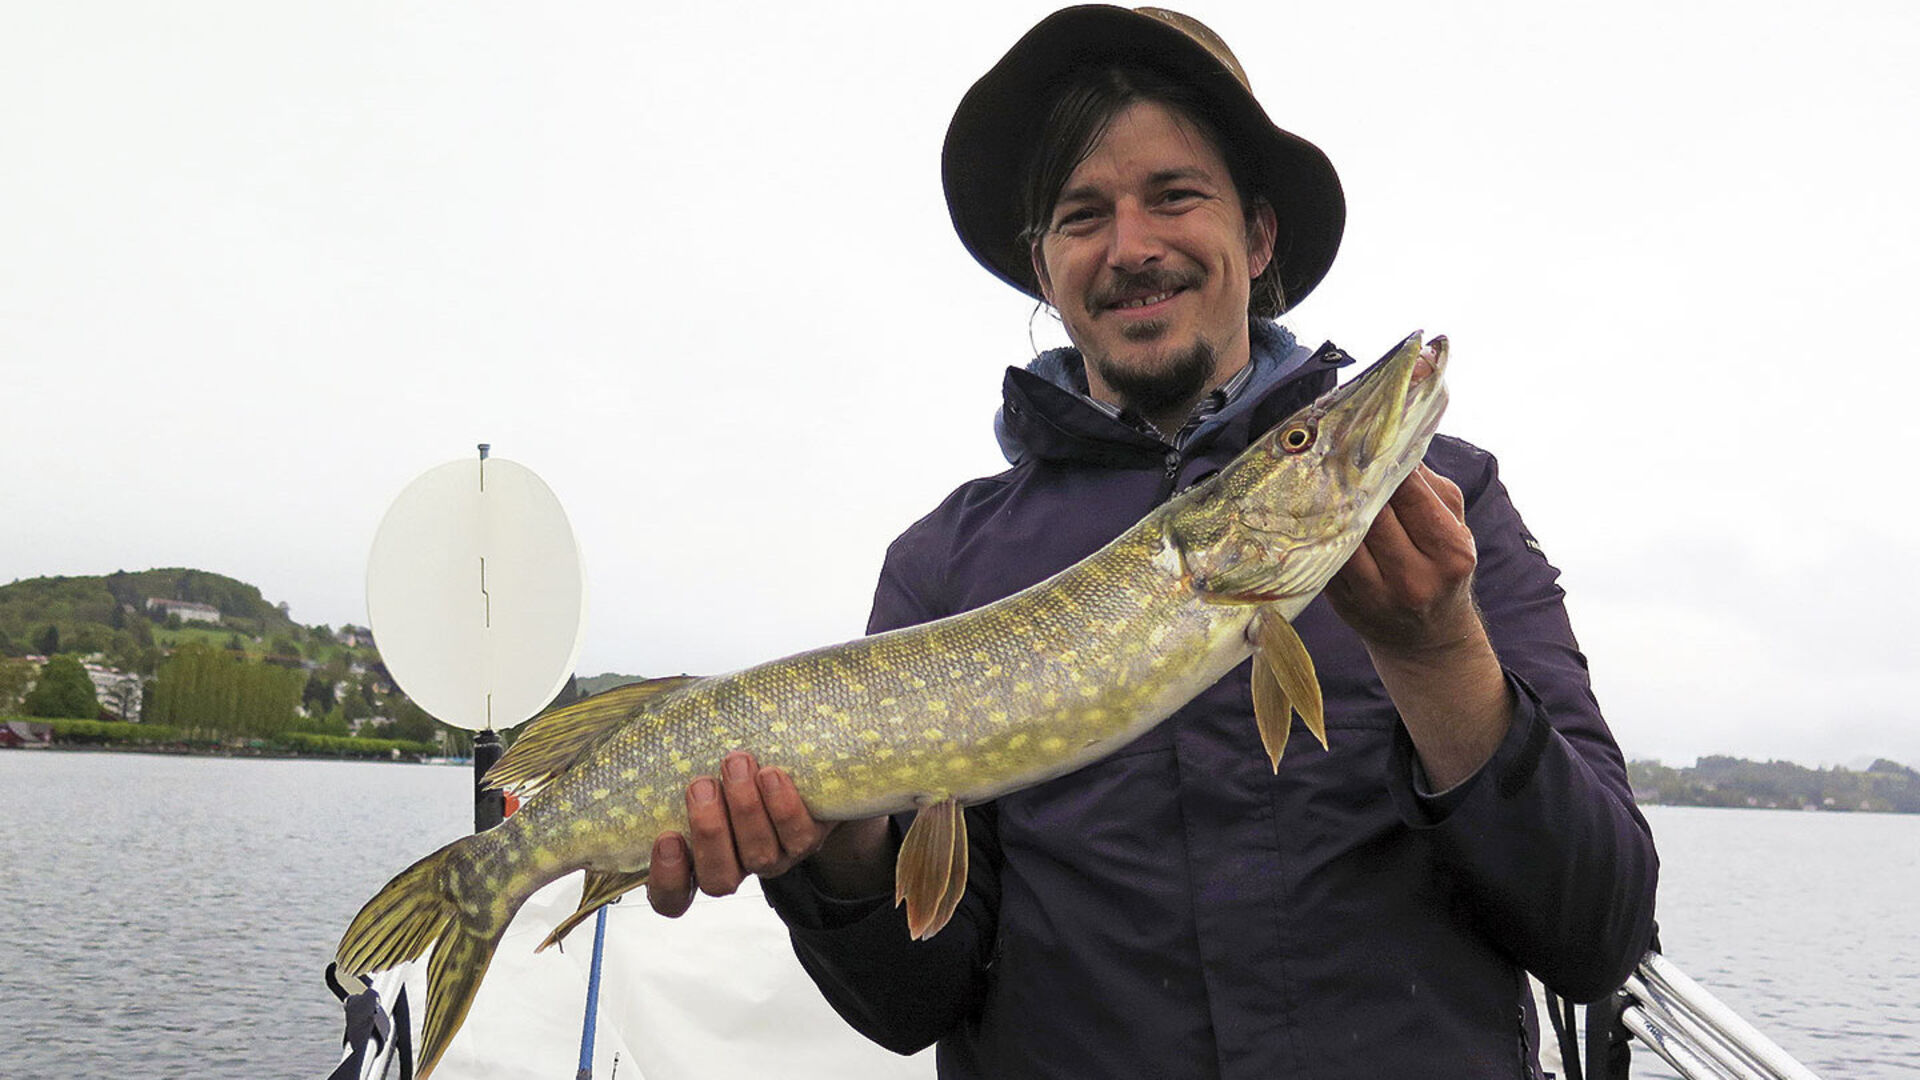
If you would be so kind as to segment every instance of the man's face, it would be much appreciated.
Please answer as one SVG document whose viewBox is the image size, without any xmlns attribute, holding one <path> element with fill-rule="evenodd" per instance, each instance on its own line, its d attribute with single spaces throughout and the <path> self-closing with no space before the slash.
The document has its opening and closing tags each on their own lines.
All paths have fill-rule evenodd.
<svg viewBox="0 0 1920 1080">
<path fill-rule="evenodd" d="M 1095 396 L 1151 411 L 1187 400 L 1238 371 L 1248 360 L 1247 317 L 1250 282 L 1270 259 L 1274 229 L 1271 209 L 1259 207 L 1252 229 L 1221 154 L 1194 125 L 1157 103 L 1139 102 L 1117 114 L 1093 150 L 1068 177 L 1051 215 L 1048 229 L 1034 248 L 1034 264 L 1046 298 L 1059 312 L 1070 336 L 1087 360 L 1089 382 Z"/>
</svg>

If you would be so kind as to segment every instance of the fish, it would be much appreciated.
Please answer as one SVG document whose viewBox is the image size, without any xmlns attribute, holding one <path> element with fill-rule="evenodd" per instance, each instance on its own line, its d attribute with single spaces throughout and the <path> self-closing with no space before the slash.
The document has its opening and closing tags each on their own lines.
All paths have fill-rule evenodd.
<svg viewBox="0 0 1920 1080">
<path fill-rule="evenodd" d="M 646 882 L 654 839 L 666 831 L 687 832 L 684 788 L 736 749 L 786 771 L 816 818 L 840 821 L 915 811 L 897 854 L 895 897 L 916 940 L 938 934 L 961 900 L 968 873 L 964 808 L 1070 773 L 1137 739 L 1252 655 L 1251 691 L 1259 736 L 1276 774 L 1296 715 L 1324 749 L 1327 745 L 1322 699 L 1311 658 L 1290 624 L 1349 558 L 1392 493 L 1419 463 L 1446 407 L 1447 339 L 1415 333 L 1357 377 L 1329 391 L 1259 438 L 1217 474 L 1175 495 L 1097 552 L 1036 585 L 968 613 L 808 651 L 716 677 L 675 676 L 617 688 L 538 716 L 483 780 L 522 799 L 519 811 L 487 831 L 456 840 L 398 873 L 351 920 L 334 958 L 342 977 L 387 970 L 430 953 L 418 1075 L 428 1077 L 464 1020 L 499 942 L 520 905 L 543 885 L 584 870 L 580 905 L 541 945 L 552 945 L 598 908 Z"/>
</svg>

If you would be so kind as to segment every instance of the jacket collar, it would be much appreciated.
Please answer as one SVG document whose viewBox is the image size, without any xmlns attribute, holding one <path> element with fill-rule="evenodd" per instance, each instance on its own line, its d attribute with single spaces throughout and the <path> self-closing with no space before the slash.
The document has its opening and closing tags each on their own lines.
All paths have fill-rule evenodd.
<svg viewBox="0 0 1920 1080">
<path fill-rule="evenodd" d="M 1084 362 L 1077 349 L 1067 347 L 1041 353 L 1023 369 L 1008 367 L 1003 383 L 1003 405 L 994 418 L 995 435 L 1007 460 L 1015 466 L 1029 460 L 1127 467 L 1160 464 L 1173 448 L 1096 408 L 1085 396 Z M 1189 456 L 1211 445 L 1222 445 L 1236 452 L 1273 425 L 1334 385 L 1334 371 L 1352 359 L 1329 343 L 1312 352 L 1298 345 L 1290 331 L 1276 323 L 1256 319 L 1250 326 L 1252 377 L 1239 396 L 1198 428 L 1181 453 Z"/>
</svg>

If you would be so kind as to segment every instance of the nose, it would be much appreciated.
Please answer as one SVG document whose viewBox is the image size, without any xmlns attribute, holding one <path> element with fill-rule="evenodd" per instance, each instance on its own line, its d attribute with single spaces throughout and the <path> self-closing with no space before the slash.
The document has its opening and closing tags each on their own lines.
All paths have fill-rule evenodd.
<svg viewBox="0 0 1920 1080">
<path fill-rule="evenodd" d="M 1137 271 L 1158 262 L 1165 255 L 1165 248 L 1153 218 L 1144 205 L 1133 199 L 1122 199 L 1114 207 L 1108 259 L 1109 267 L 1126 271 Z"/>
</svg>

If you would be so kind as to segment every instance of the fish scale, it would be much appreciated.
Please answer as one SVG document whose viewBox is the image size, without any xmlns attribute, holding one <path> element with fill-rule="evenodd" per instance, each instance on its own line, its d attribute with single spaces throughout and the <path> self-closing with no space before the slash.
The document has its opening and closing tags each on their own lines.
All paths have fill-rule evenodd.
<svg viewBox="0 0 1920 1080">
<path fill-rule="evenodd" d="M 895 878 L 911 935 L 924 939 L 944 925 L 965 889 L 967 844 L 960 808 L 1056 777 L 1097 760 L 1153 727 L 1253 654 L 1255 719 L 1276 772 L 1294 712 L 1326 743 L 1310 659 L 1288 625 L 1346 560 L 1394 489 L 1417 464 L 1444 408 L 1445 339 L 1423 352 L 1417 333 L 1364 373 L 1279 425 L 1211 479 L 1175 497 L 1096 553 L 1036 585 L 974 611 L 706 678 L 674 677 L 616 689 L 537 718 L 486 778 L 525 799 L 519 811 L 491 830 L 456 841 L 401 872 L 355 916 L 336 953 L 343 975 L 378 972 L 431 951 L 419 1075 L 426 1078 L 458 1028 L 507 924 L 528 895 L 561 876 L 586 870 L 581 906 L 547 940 L 556 941 L 601 904 L 644 883 L 653 842 L 664 832 L 688 832 L 684 790 L 737 749 L 786 771 L 815 817 L 833 821 L 918 810 L 901 846 Z"/>
</svg>

